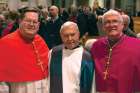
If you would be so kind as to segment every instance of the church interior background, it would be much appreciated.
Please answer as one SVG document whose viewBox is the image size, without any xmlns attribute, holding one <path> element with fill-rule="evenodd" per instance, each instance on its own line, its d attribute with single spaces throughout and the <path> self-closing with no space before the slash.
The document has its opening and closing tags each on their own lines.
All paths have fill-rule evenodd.
<svg viewBox="0 0 140 93">
<path fill-rule="evenodd" d="M 86 5 L 86 6 L 88 5 L 92 7 L 93 5 L 93 3 L 95 0 L 0 0 L 0 9 L 4 8 L 2 7 L 7 7 L 7 5 L 9 9 L 14 10 L 15 10 L 24 5 L 29 6 L 36 6 L 41 5 L 47 7 L 52 5 L 56 5 L 60 7 L 64 7 L 67 8 L 71 6 L 72 5 L 78 6 L 82 5 Z M 97 1 L 98 1 L 100 6 L 102 7 L 109 8 L 120 8 L 124 10 L 126 10 L 131 13 L 131 14 L 135 16 L 138 11 L 139 13 L 140 9 L 140 0 L 96 0 Z"/>
<path fill-rule="evenodd" d="M 54 5 L 68 9 L 68 8 L 72 6 L 76 7 L 83 6 L 90 6 L 92 8 L 94 4 L 92 4 L 96 1 L 98 2 L 100 7 L 110 9 L 119 8 L 126 11 L 131 15 L 132 15 L 135 23 L 134 28 L 137 29 L 138 32 L 140 32 L 140 18 L 136 18 L 134 17 L 138 15 L 138 12 L 140 15 L 140 0 L 0 0 L 0 12 L 1 12 L 5 9 L 7 9 L 11 11 L 13 10 L 17 10 L 22 7 L 25 6 L 35 7 L 39 6 L 48 7 L 52 5 Z"/>
</svg>

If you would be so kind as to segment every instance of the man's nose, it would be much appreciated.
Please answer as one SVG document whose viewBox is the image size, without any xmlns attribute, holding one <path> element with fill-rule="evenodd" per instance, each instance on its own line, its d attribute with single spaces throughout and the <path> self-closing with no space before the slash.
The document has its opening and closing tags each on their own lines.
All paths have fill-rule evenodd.
<svg viewBox="0 0 140 93">
<path fill-rule="evenodd" d="M 30 25 L 34 25 L 35 23 L 36 22 L 30 21 Z"/>
<path fill-rule="evenodd" d="M 68 40 L 72 40 L 72 37 L 70 36 L 68 36 Z"/>
</svg>

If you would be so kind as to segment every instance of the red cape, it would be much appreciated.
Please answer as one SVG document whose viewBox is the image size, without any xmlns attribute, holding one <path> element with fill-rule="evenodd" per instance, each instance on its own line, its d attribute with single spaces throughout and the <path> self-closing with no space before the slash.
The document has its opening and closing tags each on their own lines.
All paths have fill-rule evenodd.
<svg viewBox="0 0 140 93">
<path fill-rule="evenodd" d="M 33 41 L 34 43 L 35 41 L 36 49 L 38 50 L 38 54 L 40 57 L 41 62 L 43 62 L 43 66 L 45 70 L 45 72 L 42 71 L 40 66 L 38 65 L 37 64 L 37 60 L 34 48 L 33 47 L 32 43 L 30 43 L 26 42 L 20 35 L 18 30 L 13 33 L 6 36 L 0 40 L 0 81 L 13 82 L 19 82 L 30 81 L 39 80 L 45 78 L 48 74 L 48 54 L 49 50 L 47 46 L 43 40 L 39 35 L 36 35 Z"/>
</svg>

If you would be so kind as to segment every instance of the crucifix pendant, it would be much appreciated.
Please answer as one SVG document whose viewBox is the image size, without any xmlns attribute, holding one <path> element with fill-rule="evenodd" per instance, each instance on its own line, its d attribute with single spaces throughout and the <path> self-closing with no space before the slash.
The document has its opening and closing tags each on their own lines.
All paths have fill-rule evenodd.
<svg viewBox="0 0 140 93">
<path fill-rule="evenodd" d="M 108 71 L 106 70 L 107 71 L 103 72 L 104 76 L 104 80 L 106 80 L 108 75 Z"/>
<path fill-rule="evenodd" d="M 42 71 L 44 71 L 43 63 L 41 62 L 40 62 L 36 64 L 40 66 Z"/>
</svg>

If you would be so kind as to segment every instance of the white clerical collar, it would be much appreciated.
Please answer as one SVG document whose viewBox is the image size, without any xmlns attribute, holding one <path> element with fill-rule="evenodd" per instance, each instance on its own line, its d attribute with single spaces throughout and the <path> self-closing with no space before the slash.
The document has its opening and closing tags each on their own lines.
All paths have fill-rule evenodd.
<svg viewBox="0 0 140 93">
<path fill-rule="evenodd" d="M 80 44 L 78 45 L 72 49 L 68 49 L 64 44 L 63 47 L 64 48 L 69 50 L 73 50 L 80 47 L 81 45 Z"/>
<path fill-rule="evenodd" d="M 79 45 L 73 49 L 68 49 L 64 47 L 66 46 L 63 46 L 64 51 L 70 51 L 68 52 L 72 51 L 70 52 L 74 51 L 73 52 L 78 50 L 82 48 L 82 47 L 83 46 Z"/>
</svg>

